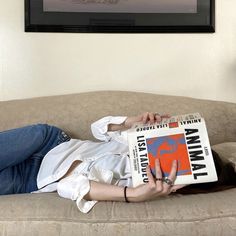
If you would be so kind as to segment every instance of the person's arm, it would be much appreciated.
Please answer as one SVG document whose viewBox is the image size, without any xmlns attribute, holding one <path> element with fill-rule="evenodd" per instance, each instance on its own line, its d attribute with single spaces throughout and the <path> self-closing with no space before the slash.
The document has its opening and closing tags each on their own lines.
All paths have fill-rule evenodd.
<svg viewBox="0 0 236 236">
<path fill-rule="evenodd" d="M 119 124 L 115 124 L 111 123 L 108 125 L 108 131 L 121 131 L 126 130 L 132 127 L 135 123 L 139 123 L 140 122 L 144 124 L 148 123 L 152 124 L 156 122 L 162 122 L 160 121 L 164 118 L 168 118 L 170 116 L 168 115 L 161 115 L 157 113 L 151 112 L 145 112 L 141 114 L 136 116 L 128 117 L 123 122 Z"/>
<path fill-rule="evenodd" d="M 91 124 L 91 130 L 93 134 L 93 136 L 99 140 L 104 141 L 109 141 L 111 137 L 109 136 L 109 132 L 123 131 L 128 129 L 132 127 L 135 123 L 141 122 L 145 124 L 145 123 L 149 123 L 152 124 L 155 122 L 159 122 L 164 118 L 170 117 L 167 115 L 160 115 L 157 113 L 150 112 L 146 112 L 139 115 L 130 117 L 124 116 L 107 116 L 102 118 Z"/>
<path fill-rule="evenodd" d="M 109 127 L 111 127 L 110 124 L 113 124 L 114 126 L 121 127 L 124 122 L 127 118 L 126 116 L 107 116 L 98 120 L 91 124 L 91 130 L 94 137 L 99 140 L 104 141 L 109 141 L 111 138 L 109 134 Z M 115 131 L 119 130 L 117 127 L 117 129 L 113 131 Z"/>
<path fill-rule="evenodd" d="M 143 184 L 137 187 L 133 188 L 127 188 L 127 197 L 128 201 L 133 202 L 140 202 L 157 198 L 157 197 L 169 195 L 170 193 L 175 191 L 180 188 L 184 187 L 183 185 L 179 186 L 171 186 L 166 183 L 158 180 L 162 178 L 162 173 L 158 159 L 157 159 L 155 164 L 156 172 L 156 179 L 152 175 L 149 167 L 147 167 L 147 173 L 149 182 L 147 184 Z M 90 191 L 83 198 L 90 201 L 92 200 L 101 201 L 125 201 L 124 194 L 124 188 L 119 186 L 101 183 L 93 181 L 90 181 Z M 176 177 L 177 163 L 178 162 L 174 161 L 172 167 L 170 174 L 168 178 L 169 178 L 173 183 Z"/>
<path fill-rule="evenodd" d="M 59 181 L 57 185 L 57 192 L 61 197 L 70 199 L 75 200 L 78 207 L 82 212 L 86 213 L 90 211 L 97 201 L 125 201 L 124 194 L 124 187 L 121 187 L 109 184 L 111 181 L 111 175 L 107 174 L 103 176 L 100 182 L 89 180 L 88 176 L 83 174 L 77 175 L 78 174 L 73 174 Z M 180 188 L 184 187 L 183 185 L 179 185 L 171 186 L 164 182 L 160 181 L 162 178 L 162 174 L 159 161 L 157 159 L 156 164 L 156 178 L 153 177 L 149 168 L 147 168 L 147 172 L 149 183 L 141 185 L 135 188 L 127 188 L 126 194 L 128 201 L 133 202 L 139 202 L 153 199 L 161 196 L 165 196 L 175 191 Z M 175 162 L 172 167 L 169 179 L 174 182 L 176 175 L 176 169 L 177 167 Z"/>
</svg>

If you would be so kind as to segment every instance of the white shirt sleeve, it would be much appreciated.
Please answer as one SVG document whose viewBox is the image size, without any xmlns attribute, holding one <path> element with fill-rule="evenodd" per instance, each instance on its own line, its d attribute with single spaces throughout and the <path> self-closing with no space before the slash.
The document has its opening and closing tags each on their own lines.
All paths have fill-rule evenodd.
<svg viewBox="0 0 236 236">
<path fill-rule="evenodd" d="M 59 196 L 76 201 L 77 206 L 80 211 L 84 213 L 88 213 L 98 201 L 94 200 L 89 201 L 84 199 L 84 197 L 90 190 L 90 180 L 96 181 L 98 182 L 111 184 L 113 176 L 113 174 L 111 171 L 102 169 L 98 167 L 93 166 L 90 171 L 90 172 L 86 174 L 84 173 L 78 174 L 74 173 L 67 177 L 59 181 L 57 185 L 57 191 L 59 195 Z"/>
<path fill-rule="evenodd" d="M 77 206 L 81 212 L 86 213 L 88 213 L 91 208 L 95 205 L 97 201 L 87 201 L 83 198 L 90 190 L 90 184 L 89 179 L 84 175 L 82 174 L 78 175 L 74 174 L 65 178 L 60 181 L 59 182 L 57 186 L 57 191 L 59 195 L 59 196 L 76 201 Z"/>
<path fill-rule="evenodd" d="M 91 124 L 91 130 L 94 137 L 99 140 L 107 142 L 113 137 L 109 135 L 108 129 L 108 125 L 111 124 L 119 124 L 123 123 L 126 119 L 128 117 L 124 116 L 107 116 Z"/>
</svg>

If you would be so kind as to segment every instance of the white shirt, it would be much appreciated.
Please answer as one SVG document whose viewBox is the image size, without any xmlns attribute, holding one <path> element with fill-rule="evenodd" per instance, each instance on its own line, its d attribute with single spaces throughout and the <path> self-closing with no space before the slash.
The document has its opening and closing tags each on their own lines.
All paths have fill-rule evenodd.
<svg viewBox="0 0 236 236">
<path fill-rule="evenodd" d="M 48 152 L 41 163 L 37 178 L 37 183 L 39 190 L 33 193 L 44 192 L 50 192 L 57 191 L 60 196 L 66 198 L 76 201 L 77 206 L 82 212 L 87 213 L 95 205 L 97 201 L 87 201 L 83 198 L 90 190 L 90 180 L 121 186 L 132 186 L 132 181 L 131 177 L 130 164 L 128 153 L 127 132 L 123 131 L 108 132 L 108 124 L 120 124 L 124 122 L 127 117 L 117 117 L 107 116 L 95 122 L 90 126 L 94 137 L 100 140 L 99 142 L 87 141 L 89 140 L 84 141 L 76 139 L 72 139 L 57 146 Z M 59 181 L 58 180 L 66 174 L 72 164 L 76 160 L 82 161 L 69 176 Z"/>
</svg>

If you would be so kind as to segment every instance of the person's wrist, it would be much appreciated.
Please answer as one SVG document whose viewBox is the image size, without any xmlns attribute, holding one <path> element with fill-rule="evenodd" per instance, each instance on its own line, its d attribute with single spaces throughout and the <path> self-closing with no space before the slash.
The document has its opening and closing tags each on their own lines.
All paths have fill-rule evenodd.
<svg viewBox="0 0 236 236">
<path fill-rule="evenodd" d="M 138 202 L 138 200 L 136 194 L 135 188 L 130 188 L 130 187 L 126 189 L 126 197 L 129 202 Z"/>
<path fill-rule="evenodd" d="M 127 122 L 128 117 L 121 125 L 121 128 L 124 129 L 128 129 Z"/>
<path fill-rule="evenodd" d="M 132 125 L 131 124 L 130 119 L 128 116 L 126 120 L 125 120 L 123 124 L 124 128 L 129 129 L 130 129 Z"/>
</svg>

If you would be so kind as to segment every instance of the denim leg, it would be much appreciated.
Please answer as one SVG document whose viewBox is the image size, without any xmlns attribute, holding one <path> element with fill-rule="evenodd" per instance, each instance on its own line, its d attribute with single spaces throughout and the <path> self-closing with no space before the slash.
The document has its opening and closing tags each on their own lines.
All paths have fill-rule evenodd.
<svg viewBox="0 0 236 236">
<path fill-rule="evenodd" d="M 17 184 L 15 190 L 16 193 L 27 193 L 38 190 L 37 183 L 37 175 L 42 161 L 44 156 L 52 149 L 56 146 L 62 143 L 70 140 L 70 137 L 63 131 L 53 126 L 48 126 L 47 129 L 47 137 L 40 150 L 32 155 L 32 156 L 18 166 L 23 169 L 24 169 L 23 174 L 24 172 L 23 181 L 23 185 L 19 188 L 20 184 Z"/>
<path fill-rule="evenodd" d="M 25 127 L 2 132 L 0 132 L 0 195 L 5 194 L 20 193 L 29 192 L 33 191 L 37 189 L 36 180 L 38 171 L 43 158 L 46 154 L 48 152 L 57 145 L 70 139 L 63 131 L 56 127 L 43 124 L 39 124 L 37 125 L 27 126 Z"/>
<path fill-rule="evenodd" d="M 47 136 L 47 125 L 37 124 L 39 125 L 33 125 L 15 129 L 0 132 L 0 171 L 8 167 L 17 165 L 25 160 L 31 156 L 41 148 Z"/>
</svg>

